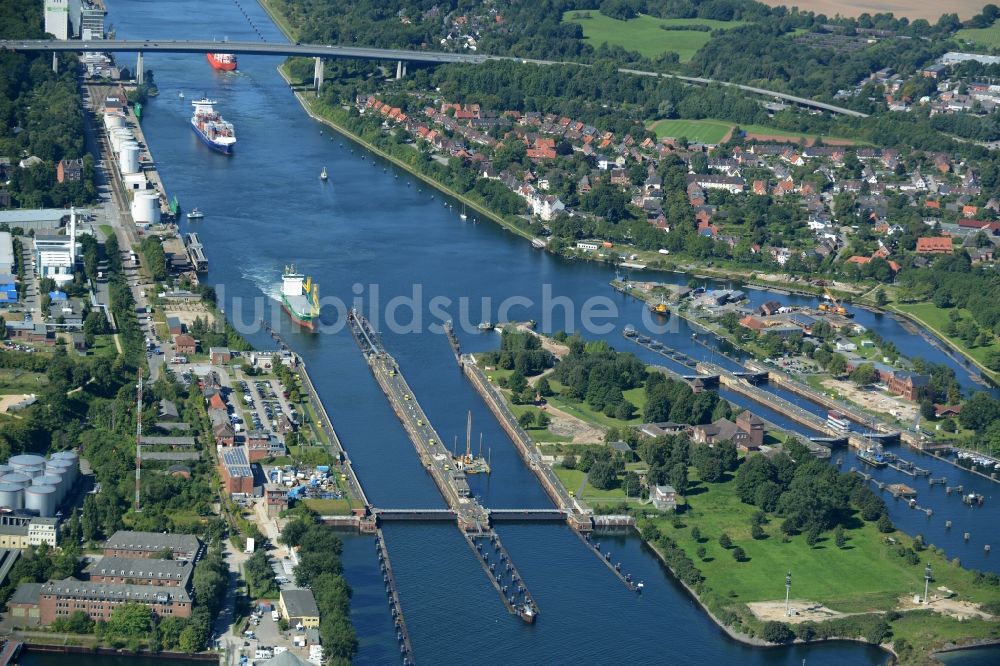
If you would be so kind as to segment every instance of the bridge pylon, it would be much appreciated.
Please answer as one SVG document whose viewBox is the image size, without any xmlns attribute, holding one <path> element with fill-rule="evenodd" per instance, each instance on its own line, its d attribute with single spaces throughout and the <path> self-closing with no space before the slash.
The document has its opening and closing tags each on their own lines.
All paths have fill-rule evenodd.
<svg viewBox="0 0 1000 666">
<path fill-rule="evenodd" d="M 315 91 L 317 95 L 320 93 L 324 79 L 324 60 L 320 57 L 316 57 L 314 60 L 314 83 Z"/>
<path fill-rule="evenodd" d="M 137 60 L 135 76 L 134 77 L 136 85 L 144 85 L 144 65 L 143 52 L 139 51 L 137 55 Z"/>
</svg>

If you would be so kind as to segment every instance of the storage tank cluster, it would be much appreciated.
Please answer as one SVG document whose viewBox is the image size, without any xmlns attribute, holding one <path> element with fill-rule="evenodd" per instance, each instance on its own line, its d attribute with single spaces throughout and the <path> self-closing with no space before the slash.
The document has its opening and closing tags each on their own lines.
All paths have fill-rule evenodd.
<svg viewBox="0 0 1000 666">
<path fill-rule="evenodd" d="M 6 507 L 10 509 L 23 509 L 37 512 L 39 516 L 50 517 L 55 515 L 59 507 L 73 488 L 79 476 L 79 463 L 77 454 L 68 451 L 54 454 L 49 460 L 33 454 L 23 454 L 12 457 L 6 465 L 0 465 L 0 498 L 0 507 Z"/>
<path fill-rule="evenodd" d="M 106 113 L 104 116 L 104 125 L 106 130 L 110 133 L 113 129 L 120 128 L 124 128 L 126 125 L 126 120 L 123 115 L 114 113 Z"/>
<path fill-rule="evenodd" d="M 119 165 L 122 175 L 140 173 L 139 157 L 140 150 L 137 142 L 133 141 L 125 141 L 120 145 L 119 152 Z"/>
</svg>

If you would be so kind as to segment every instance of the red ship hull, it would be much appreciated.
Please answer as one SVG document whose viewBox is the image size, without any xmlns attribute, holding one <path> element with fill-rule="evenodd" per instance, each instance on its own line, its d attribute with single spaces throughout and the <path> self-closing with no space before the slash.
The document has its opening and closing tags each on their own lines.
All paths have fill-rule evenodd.
<svg viewBox="0 0 1000 666">
<path fill-rule="evenodd" d="M 221 71 L 234 71 L 237 67 L 237 61 L 235 55 L 229 55 L 227 60 L 223 60 L 217 56 L 219 54 L 207 53 L 206 57 L 211 66 L 215 69 Z"/>
<path fill-rule="evenodd" d="M 316 328 L 316 323 L 315 319 L 311 320 L 304 320 L 299 317 L 289 308 L 282 303 L 282 308 L 293 322 L 299 326 L 311 332 L 315 332 Z"/>
</svg>

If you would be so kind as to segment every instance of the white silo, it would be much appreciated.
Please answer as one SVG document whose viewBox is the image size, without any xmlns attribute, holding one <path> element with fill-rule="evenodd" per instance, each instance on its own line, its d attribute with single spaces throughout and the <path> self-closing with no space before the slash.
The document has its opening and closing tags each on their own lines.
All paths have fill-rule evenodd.
<svg viewBox="0 0 1000 666">
<path fill-rule="evenodd" d="M 51 486 L 57 490 L 55 500 L 58 507 L 64 497 L 65 489 L 63 485 L 63 480 L 62 476 L 46 474 L 33 478 L 32 483 L 32 487 L 41 486 Z"/>
<path fill-rule="evenodd" d="M 139 156 L 140 150 L 137 143 L 132 142 L 121 143 L 119 154 L 119 167 L 122 174 L 133 174 L 140 172 L 139 161 Z"/>
<path fill-rule="evenodd" d="M 113 151 L 117 152 L 124 141 L 132 141 L 136 140 L 132 131 L 124 128 L 117 128 L 111 132 L 111 143 Z"/>
<path fill-rule="evenodd" d="M 52 454 L 50 460 L 67 460 L 72 462 L 75 464 L 79 462 L 79 457 L 76 452 L 67 450 L 68 451 L 62 451 Z"/>
<path fill-rule="evenodd" d="M 7 483 L 0 483 L 0 507 L 5 507 L 11 509 L 22 509 L 24 502 L 24 488 L 17 484 Z"/>
<path fill-rule="evenodd" d="M 51 517 L 55 515 L 57 504 L 57 490 L 54 486 L 41 485 L 39 486 L 30 486 L 24 490 L 24 509 L 37 511 L 40 517 Z"/>
<path fill-rule="evenodd" d="M 25 475 L 18 472 L 12 472 L 0 477 L 0 483 L 9 483 L 18 485 L 23 488 L 29 486 L 31 483 L 31 477 Z"/>
<path fill-rule="evenodd" d="M 125 127 L 126 123 L 125 117 L 119 114 L 108 113 L 104 115 L 104 123 L 105 127 L 109 132 L 113 129 L 121 127 Z"/>
<path fill-rule="evenodd" d="M 159 196 L 154 192 L 137 192 L 133 200 L 131 207 L 131 212 L 134 222 L 155 224 L 160 222 L 160 213 Z"/>
<path fill-rule="evenodd" d="M 0 476 L 2 476 L 14 470 L 12 469 L 10 465 L 6 464 L 0 464 Z"/>
</svg>

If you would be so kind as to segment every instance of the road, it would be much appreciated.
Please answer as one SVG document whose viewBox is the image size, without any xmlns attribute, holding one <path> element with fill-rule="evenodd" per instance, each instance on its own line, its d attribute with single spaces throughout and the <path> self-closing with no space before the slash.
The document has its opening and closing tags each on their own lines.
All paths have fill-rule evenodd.
<svg viewBox="0 0 1000 666">
<path fill-rule="evenodd" d="M 436 64 L 451 63 L 479 64 L 490 61 L 505 60 L 542 65 L 567 65 L 588 66 L 582 63 L 519 58 L 511 56 L 388 49 L 326 45 L 248 42 L 225 42 L 224 47 L 227 53 L 261 55 L 359 59 L 393 60 Z M 0 40 L 0 48 L 6 50 L 40 52 L 73 52 L 87 50 L 98 50 L 104 52 L 143 52 L 202 53 L 217 52 L 222 47 L 219 42 L 209 41 L 165 40 L 102 40 L 95 42 L 83 42 L 79 40 Z M 690 83 L 709 85 L 717 84 L 833 113 L 863 118 L 868 115 L 858 111 L 785 93 L 724 81 L 618 67 L 618 72 L 622 74 L 676 79 Z"/>
</svg>

